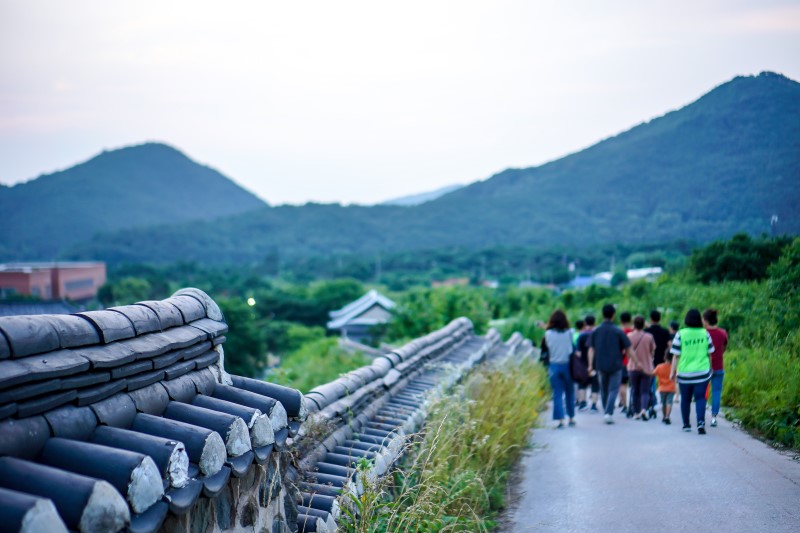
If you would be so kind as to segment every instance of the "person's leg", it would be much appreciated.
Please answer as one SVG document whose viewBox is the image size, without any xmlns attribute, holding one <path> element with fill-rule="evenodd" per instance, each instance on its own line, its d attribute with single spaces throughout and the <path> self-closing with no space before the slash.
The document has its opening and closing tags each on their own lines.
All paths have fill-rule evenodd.
<svg viewBox="0 0 800 533">
<path fill-rule="evenodd" d="M 707 403 L 706 396 L 706 391 L 709 383 L 706 381 L 702 383 L 695 385 L 694 391 L 694 397 L 696 405 L 696 415 L 698 427 L 705 427 L 705 412 Z"/>
<path fill-rule="evenodd" d="M 666 415 L 666 418 L 671 420 L 671 412 L 673 408 L 673 399 L 674 395 L 670 394 L 668 400 L 669 401 L 665 403 L 666 412 L 665 417 Z"/>
<path fill-rule="evenodd" d="M 597 373 L 599 381 L 601 397 L 601 408 L 605 413 L 607 404 L 609 392 L 609 373 L 605 372 L 599 371 Z"/>
<path fill-rule="evenodd" d="M 636 416 L 640 415 L 642 409 L 641 398 L 641 382 L 640 378 L 642 373 L 638 371 L 629 371 L 629 378 L 631 386 L 632 402 L 632 408 L 633 412 Z"/>
<path fill-rule="evenodd" d="M 616 401 L 621 381 L 622 371 L 620 370 L 614 372 L 608 373 L 608 397 L 607 399 L 605 413 L 609 415 L 613 415 Z"/>
<path fill-rule="evenodd" d="M 563 407 L 564 383 L 558 367 L 562 365 L 555 364 L 551 364 L 549 368 L 549 375 L 553 396 L 553 420 L 562 420 L 564 417 Z"/>
<path fill-rule="evenodd" d="M 690 427 L 690 414 L 692 385 L 690 385 L 679 383 L 680 395 L 680 403 L 683 428 Z"/>
<path fill-rule="evenodd" d="M 651 375 L 650 380 L 649 398 L 650 396 L 649 407 L 649 415 L 655 418 L 656 414 L 657 399 L 656 388 L 656 380 Z"/>
<path fill-rule="evenodd" d="M 652 379 L 648 374 L 642 373 L 640 380 L 641 394 L 642 392 L 641 403 L 643 411 L 647 409 L 650 404 L 650 383 Z"/>
<path fill-rule="evenodd" d="M 712 389 L 711 393 L 712 397 L 712 402 L 711 409 L 712 417 L 716 418 L 720 409 L 722 387 L 724 375 L 724 370 L 714 371 L 711 380 L 711 385 Z"/>
<path fill-rule="evenodd" d="M 597 374 L 591 377 L 591 398 L 592 406 L 596 409 L 599 393 L 599 378 Z"/>
<path fill-rule="evenodd" d="M 566 365 L 562 373 L 562 378 L 566 385 L 565 389 L 566 395 L 566 408 L 567 414 L 571 421 L 575 416 L 575 384 L 571 376 L 568 365 Z"/>
</svg>

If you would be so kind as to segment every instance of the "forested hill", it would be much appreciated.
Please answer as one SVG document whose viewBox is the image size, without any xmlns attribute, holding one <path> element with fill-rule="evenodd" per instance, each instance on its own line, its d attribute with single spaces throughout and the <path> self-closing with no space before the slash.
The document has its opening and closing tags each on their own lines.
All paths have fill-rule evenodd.
<svg viewBox="0 0 800 533">
<path fill-rule="evenodd" d="M 159 224 L 174 224 L 190 220 L 207 220 L 265 206 L 265 203 L 215 170 L 198 164 L 174 148 L 161 144 L 149 143 L 102 153 L 82 164 L 11 187 L 0 188 L 0 212 L 2 216 L 0 227 L 0 260 L 17 259 L 53 259 L 68 245 L 91 238 L 96 232 Z"/>
<path fill-rule="evenodd" d="M 580 152 L 539 167 L 524 169 L 512 169 L 443 197 L 426 206 L 452 219 L 467 207 L 481 216 L 472 226 L 475 230 L 486 222 L 504 220 L 512 222 L 508 226 L 492 225 L 504 238 L 528 243 L 555 242 L 578 243 L 686 239 L 705 240 L 719 236 L 729 236 L 738 230 L 754 233 L 769 232 L 771 215 L 779 215 L 777 231 L 800 234 L 800 108 L 800 84 L 775 73 L 763 73 L 754 77 L 738 77 L 715 89 L 688 106 L 638 126 Z"/>
<path fill-rule="evenodd" d="M 207 223 L 191 223 L 149 230 L 133 229 L 101 236 L 65 251 L 66 258 L 96 258 L 111 261 L 140 261 L 163 262 L 184 259 L 211 262 L 261 261 L 269 254 L 295 258 L 321 254 L 393 252 L 458 246 L 475 249 L 506 245 L 587 245 L 595 243 L 666 242 L 681 239 L 703 241 L 744 231 L 756 234 L 770 231 L 770 217 L 778 215 L 777 232 L 800 234 L 800 131 L 800 84 L 778 74 L 764 73 L 757 76 L 739 77 L 714 89 L 694 103 L 643 124 L 582 151 L 532 169 L 512 169 L 416 207 L 381 206 L 367 207 L 310 204 L 298 207 L 269 207 Z"/>
</svg>

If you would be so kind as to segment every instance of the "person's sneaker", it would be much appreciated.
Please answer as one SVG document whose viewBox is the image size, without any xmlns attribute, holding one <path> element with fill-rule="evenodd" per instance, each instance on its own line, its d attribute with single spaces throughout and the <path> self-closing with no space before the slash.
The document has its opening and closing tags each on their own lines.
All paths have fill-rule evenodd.
<svg viewBox="0 0 800 533">
<path fill-rule="evenodd" d="M 687 432 L 691 432 L 691 426 L 687 425 L 686 425 L 684 427 L 683 425 L 682 431 Z"/>
<path fill-rule="evenodd" d="M 557 429 L 563 429 L 565 428 L 565 424 L 563 422 L 559 422 L 559 424 L 554 428 Z"/>
<path fill-rule="evenodd" d="M 621 411 L 623 414 L 627 413 L 627 407 L 623 405 L 620 405 Z"/>
<path fill-rule="evenodd" d="M 599 411 L 595 403 L 591 404 L 590 413 L 595 414 L 599 413 Z"/>
<path fill-rule="evenodd" d="M 646 413 L 642 413 L 641 420 L 644 421 L 648 421 L 649 419 Z"/>
<path fill-rule="evenodd" d="M 700 426 L 699 428 L 698 426 L 698 434 L 703 435 L 707 434 L 704 426 Z"/>
<path fill-rule="evenodd" d="M 717 419 L 716 417 L 712 417 L 710 425 L 712 426 L 710 427 L 717 427 Z"/>
<path fill-rule="evenodd" d="M 671 421 L 670 418 L 665 418 L 664 421 L 665 424 L 670 425 L 671 425 Z"/>
<path fill-rule="evenodd" d="M 604 416 L 604 420 L 606 424 L 612 424 L 615 422 L 610 414 L 605 414 Z"/>
<path fill-rule="evenodd" d="M 584 412 L 588 410 L 588 407 L 587 402 L 583 401 L 581 402 L 580 403 L 578 409 L 579 411 Z"/>
<path fill-rule="evenodd" d="M 575 427 L 576 425 L 576 424 L 575 420 L 571 420 L 573 419 L 569 420 L 568 425 L 570 427 Z"/>
<path fill-rule="evenodd" d="M 657 414 L 655 409 L 651 407 L 649 411 L 648 415 L 650 419 L 655 419 L 657 418 Z"/>
</svg>

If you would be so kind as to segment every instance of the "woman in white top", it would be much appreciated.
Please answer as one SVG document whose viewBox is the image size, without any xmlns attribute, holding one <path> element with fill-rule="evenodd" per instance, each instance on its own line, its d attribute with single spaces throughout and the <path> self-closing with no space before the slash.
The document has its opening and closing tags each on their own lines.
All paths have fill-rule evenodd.
<svg viewBox="0 0 800 533">
<path fill-rule="evenodd" d="M 555 310 L 550 317 L 546 329 L 543 345 L 543 349 L 549 353 L 549 377 L 553 394 L 553 419 L 558 422 L 557 429 L 565 428 L 564 404 L 566 404 L 566 413 L 569 418 L 568 426 L 575 426 L 575 393 L 574 384 L 570 371 L 570 357 L 575 350 L 568 320 L 564 312 L 560 310 Z"/>
</svg>

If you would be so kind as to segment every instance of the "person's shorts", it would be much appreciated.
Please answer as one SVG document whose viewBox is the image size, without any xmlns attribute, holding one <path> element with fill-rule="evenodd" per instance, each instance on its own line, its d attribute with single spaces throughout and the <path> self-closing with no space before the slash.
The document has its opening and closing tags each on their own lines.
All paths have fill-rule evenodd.
<svg viewBox="0 0 800 533">
<path fill-rule="evenodd" d="M 659 394 L 662 405 L 668 405 L 672 403 L 674 399 L 675 393 L 673 392 L 668 392 L 660 391 Z"/>
<path fill-rule="evenodd" d="M 629 382 L 629 374 L 627 368 L 623 367 L 622 370 L 621 384 L 628 384 Z"/>
<path fill-rule="evenodd" d="M 579 389 L 585 389 L 591 387 L 591 393 L 599 393 L 599 376 L 596 372 L 590 379 L 583 383 L 579 384 Z"/>
</svg>

